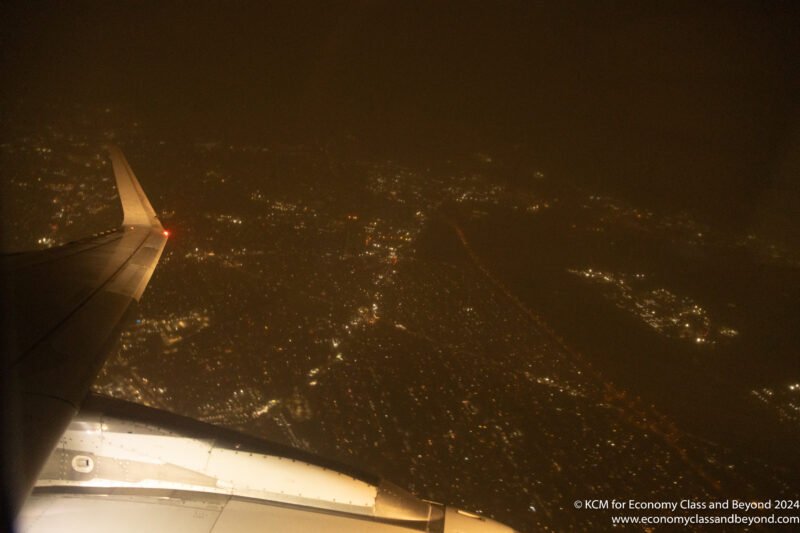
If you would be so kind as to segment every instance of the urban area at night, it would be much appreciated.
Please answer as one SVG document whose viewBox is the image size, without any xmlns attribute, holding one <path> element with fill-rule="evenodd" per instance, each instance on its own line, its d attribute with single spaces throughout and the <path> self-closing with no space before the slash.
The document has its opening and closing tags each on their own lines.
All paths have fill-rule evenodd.
<svg viewBox="0 0 800 533">
<path fill-rule="evenodd" d="M 643 147 L 664 133 L 619 133 L 628 148 L 586 156 L 604 143 L 592 141 L 606 115 L 520 104 L 527 118 L 512 118 L 515 113 L 492 99 L 507 97 L 509 109 L 528 98 L 521 91 L 497 89 L 499 95 L 479 83 L 484 74 L 510 74 L 503 82 L 530 87 L 535 99 L 536 73 L 510 78 L 528 54 L 465 75 L 464 89 L 481 95 L 464 109 L 478 118 L 466 125 L 455 118 L 445 93 L 461 83 L 433 74 L 431 106 L 423 96 L 397 97 L 384 114 L 379 109 L 382 90 L 388 98 L 424 83 L 416 69 L 402 90 L 384 88 L 396 80 L 368 57 L 353 60 L 377 88 L 347 93 L 361 78 L 353 65 L 344 75 L 324 61 L 335 63 L 364 18 L 347 19 L 334 29 L 308 82 L 284 108 L 271 102 L 267 111 L 252 106 L 258 129 L 246 129 L 255 88 L 231 89 L 251 82 L 277 99 L 296 86 L 271 89 L 271 75 L 297 76 L 305 63 L 234 55 L 208 89 L 182 91 L 200 79 L 201 66 L 187 67 L 187 79 L 167 81 L 166 95 L 152 110 L 143 94 L 157 99 L 159 72 L 168 72 L 178 61 L 135 56 L 131 76 L 141 76 L 151 59 L 157 66 L 138 90 L 109 80 L 108 94 L 83 96 L 79 78 L 52 66 L 67 93 L 52 99 L 47 94 L 46 71 L 33 75 L 24 54 L 5 60 L 20 79 L 5 87 L 0 163 L 3 253 L 49 249 L 119 226 L 122 217 L 106 143 L 120 145 L 170 236 L 147 291 L 93 385 L 93 391 L 230 428 L 373 472 L 425 499 L 469 509 L 521 531 L 608 531 L 612 511 L 580 503 L 612 500 L 631 502 L 795 501 L 800 497 L 800 248 L 795 238 L 796 212 L 784 207 L 797 194 L 798 114 L 788 119 L 781 155 L 767 149 L 766 135 L 747 153 L 770 154 L 787 164 L 759 163 L 768 159 L 736 152 L 757 133 L 729 133 L 714 156 L 654 155 Z M 412 65 L 415 46 L 424 41 L 438 50 L 438 60 L 461 56 L 423 30 L 408 37 L 389 31 L 387 52 Z M 708 178 L 700 174 L 718 163 L 721 171 L 785 176 L 769 182 L 772 190 L 741 179 Z M 320 122 L 335 123 L 341 116 L 359 115 L 340 127 L 307 127 L 313 111 L 343 101 L 341 113 L 320 115 Z M 499 51 L 523 47 L 523 24 L 513 24 Z M 545 73 L 541 98 L 553 100 L 567 86 Z M 337 89 L 332 101 L 308 88 L 329 76 Z M 655 53 L 668 72 L 688 52 Z M 90 45 L 78 44 L 64 52 L 76 69 Z M 732 28 L 751 27 L 733 15 L 714 30 L 729 36 Z M 798 508 L 749 511 L 750 515 L 800 516 Z M 26 50 L 22 29 L 4 33 L 13 49 Z M 692 139 L 712 139 L 722 124 L 703 127 Z M 742 94 L 769 93 L 766 81 L 752 82 Z M 474 51 L 497 52 L 465 37 L 455 40 Z M 381 120 L 406 121 L 380 139 Z M 494 20 L 485 37 L 502 34 L 506 18 Z M 230 74 L 252 60 L 256 66 L 236 82 Z M 91 80 L 117 59 L 101 56 Z M 564 97 L 581 103 L 590 90 L 582 87 Z M 634 67 L 609 59 L 613 75 Z M 96 29 L 89 35 L 102 44 L 112 38 Z M 240 38 L 250 44 L 260 35 L 254 28 Z M 724 116 L 728 99 L 707 115 Z M 69 19 L 77 28 L 90 24 L 76 14 Z M 291 44 L 304 56 L 315 44 Z M 744 110 L 729 120 L 750 125 Z M 224 105 L 215 103 L 226 90 L 235 94 Z M 28 24 L 50 28 L 54 21 L 36 19 Z M 602 30 L 586 42 L 606 43 Z M 406 105 L 419 115 L 400 120 Z M 218 33 L 236 32 L 230 19 Z M 757 131 L 774 131 L 766 117 Z M 761 15 L 767 28 L 779 15 Z M 693 20 L 688 6 L 677 20 Z M 648 99 L 634 96 L 631 111 Z M 559 37 L 543 37 L 545 44 L 560 43 Z"/>
</svg>

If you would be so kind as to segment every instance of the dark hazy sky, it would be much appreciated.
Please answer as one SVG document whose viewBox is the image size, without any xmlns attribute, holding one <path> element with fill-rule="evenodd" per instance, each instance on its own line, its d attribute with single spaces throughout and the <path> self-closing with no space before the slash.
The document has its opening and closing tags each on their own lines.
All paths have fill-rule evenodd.
<svg viewBox="0 0 800 533">
<path fill-rule="evenodd" d="M 800 18 L 794 2 L 419 2 L 285 3 L 251 2 L 22 2 L 3 8 L 3 90 L 5 105 L 24 95 L 28 101 L 53 100 L 67 105 L 75 101 L 126 106 L 166 137 L 209 140 L 214 138 L 316 140 L 347 131 L 381 148 L 394 147 L 410 152 L 458 147 L 473 149 L 521 143 L 554 172 L 580 175 L 582 179 L 609 184 L 622 191 L 691 208 L 700 206 L 732 218 L 763 218 L 770 209 L 758 205 L 797 199 Z"/>
</svg>

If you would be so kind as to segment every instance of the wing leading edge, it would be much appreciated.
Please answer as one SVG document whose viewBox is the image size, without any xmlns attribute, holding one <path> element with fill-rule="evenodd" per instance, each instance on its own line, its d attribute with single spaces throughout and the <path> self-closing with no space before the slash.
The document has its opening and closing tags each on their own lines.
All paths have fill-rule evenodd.
<svg viewBox="0 0 800 533">
<path fill-rule="evenodd" d="M 77 412 L 116 340 L 124 319 L 135 307 L 150 280 L 168 238 L 152 207 L 120 149 L 108 147 L 125 220 L 120 228 L 52 249 L 2 256 L 2 297 L 6 321 L 3 334 L 3 423 L 4 427 L 3 484 L 10 501 L 4 502 L 12 520 L 29 493 L 42 467 L 64 430 Z"/>
</svg>

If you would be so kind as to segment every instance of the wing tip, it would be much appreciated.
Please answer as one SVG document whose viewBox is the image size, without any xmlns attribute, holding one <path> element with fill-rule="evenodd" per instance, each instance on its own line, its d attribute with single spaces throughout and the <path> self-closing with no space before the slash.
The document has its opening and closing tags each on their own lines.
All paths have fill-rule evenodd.
<svg viewBox="0 0 800 533">
<path fill-rule="evenodd" d="M 123 211 L 123 226 L 149 226 L 156 229 L 164 230 L 154 210 L 123 153 L 120 147 L 112 143 L 108 143 L 104 146 L 111 159 L 118 192 Z"/>
</svg>

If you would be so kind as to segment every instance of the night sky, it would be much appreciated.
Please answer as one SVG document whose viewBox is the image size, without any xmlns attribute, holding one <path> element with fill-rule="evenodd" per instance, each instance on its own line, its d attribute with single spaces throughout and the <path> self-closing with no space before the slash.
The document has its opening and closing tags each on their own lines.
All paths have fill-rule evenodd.
<svg viewBox="0 0 800 533">
<path fill-rule="evenodd" d="M 324 140 L 334 134 L 353 133 L 376 149 L 418 156 L 455 149 L 523 145 L 553 171 L 612 186 L 625 195 L 657 205 L 693 209 L 729 225 L 765 225 L 793 239 L 796 219 L 785 220 L 797 196 L 799 12 L 792 2 L 557 2 L 541 5 L 527 2 L 345 3 L 70 2 L 21 2 L 3 9 L 4 101 L 49 99 L 64 103 L 88 101 L 127 105 L 164 135 L 179 138 L 227 137 L 245 139 Z"/>
</svg>

